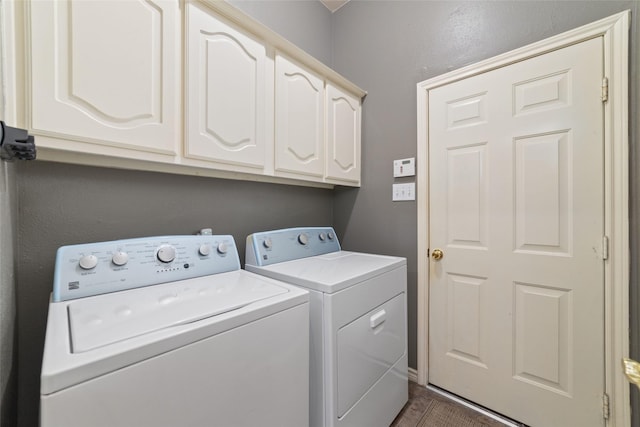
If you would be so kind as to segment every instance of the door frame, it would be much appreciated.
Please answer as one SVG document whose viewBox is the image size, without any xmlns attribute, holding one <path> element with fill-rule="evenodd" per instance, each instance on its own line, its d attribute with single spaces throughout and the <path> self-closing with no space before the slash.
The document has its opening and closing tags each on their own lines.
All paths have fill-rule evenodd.
<svg viewBox="0 0 640 427">
<path fill-rule="evenodd" d="M 419 167 L 417 172 L 417 235 L 418 261 L 417 290 L 418 299 L 417 340 L 417 365 L 416 379 L 418 384 L 424 385 L 428 384 L 429 281 L 429 261 L 428 252 L 429 230 L 429 149 L 428 120 L 429 91 L 444 85 L 572 45 L 593 38 L 602 37 L 604 46 L 604 74 L 608 79 L 608 99 L 604 104 L 604 231 L 609 240 L 609 256 L 605 263 L 605 293 L 604 297 L 605 329 L 605 389 L 610 401 L 610 413 L 607 426 L 629 426 L 631 421 L 630 388 L 622 369 L 622 358 L 629 355 L 629 219 L 628 110 L 628 74 L 630 11 L 628 10 L 587 25 L 424 81 L 417 84 L 417 160 Z"/>
</svg>

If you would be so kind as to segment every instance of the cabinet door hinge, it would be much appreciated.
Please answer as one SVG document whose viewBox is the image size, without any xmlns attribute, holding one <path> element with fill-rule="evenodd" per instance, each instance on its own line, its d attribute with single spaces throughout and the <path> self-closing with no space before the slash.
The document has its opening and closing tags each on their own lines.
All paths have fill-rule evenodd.
<svg viewBox="0 0 640 427">
<path fill-rule="evenodd" d="M 607 393 L 603 393 L 603 419 L 608 420 L 610 416 L 610 404 L 609 397 Z"/>
<path fill-rule="evenodd" d="M 602 102 L 606 102 L 608 101 L 609 89 L 609 85 L 608 78 L 604 77 L 602 81 L 602 92 L 601 96 Z"/>
<path fill-rule="evenodd" d="M 608 236 L 603 236 L 603 240 L 602 255 L 603 260 L 607 260 L 609 257 L 609 240 Z"/>
</svg>

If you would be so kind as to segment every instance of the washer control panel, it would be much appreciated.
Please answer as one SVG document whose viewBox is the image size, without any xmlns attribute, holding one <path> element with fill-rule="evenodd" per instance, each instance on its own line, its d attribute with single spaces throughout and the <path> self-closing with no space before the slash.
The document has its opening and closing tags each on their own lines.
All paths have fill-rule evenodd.
<svg viewBox="0 0 640 427">
<path fill-rule="evenodd" d="M 233 237 L 229 235 L 184 235 L 141 238 L 64 246 L 57 250 L 54 278 L 53 301 L 56 302 L 147 286 L 236 270 L 240 269 L 239 255 Z"/>
<path fill-rule="evenodd" d="M 246 264 L 261 266 L 334 252 L 339 252 L 341 249 L 335 232 L 332 227 L 302 227 L 260 232 L 248 235 L 246 245 Z"/>
</svg>

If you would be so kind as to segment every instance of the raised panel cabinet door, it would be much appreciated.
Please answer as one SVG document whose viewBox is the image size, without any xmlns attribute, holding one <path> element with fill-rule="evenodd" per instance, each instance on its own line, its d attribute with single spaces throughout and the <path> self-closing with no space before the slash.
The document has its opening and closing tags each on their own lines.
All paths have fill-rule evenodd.
<svg viewBox="0 0 640 427">
<path fill-rule="evenodd" d="M 344 181 L 346 185 L 359 185 L 361 173 L 360 161 L 361 157 L 361 105 L 360 100 L 332 85 L 327 83 L 326 93 L 327 107 L 327 153 L 326 178 L 331 180 Z"/>
<path fill-rule="evenodd" d="M 27 58 L 30 70 L 30 127 L 34 133 L 90 143 L 173 155 L 180 137 L 180 84 L 181 80 L 180 29 L 180 2 L 173 0 L 90 1 L 75 0 L 71 1 L 36 1 L 27 3 L 30 26 L 30 48 Z"/>
<path fill-rule="evenodd" d="M 324 172 L 324 83 L 323 79 L 284 58 L 278 55 L 276 59 L 275 118 L 275 170 L 315 176 L 322 180 Z"/>
<path fill-rule="evenodd" d="M 192 4 L 188 4 L 187 55 L 187 110 L 186 157 L 263 169 L 265 162 L 266 77 L 265 73 L 266 49 L 264 45 L 207 12 Z"/>
</svg>

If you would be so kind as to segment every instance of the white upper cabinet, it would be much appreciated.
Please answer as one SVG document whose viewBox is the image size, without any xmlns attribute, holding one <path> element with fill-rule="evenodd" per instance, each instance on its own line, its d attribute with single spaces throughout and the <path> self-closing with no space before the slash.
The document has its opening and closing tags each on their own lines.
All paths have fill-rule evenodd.
<svg viewBox="0 0 640 427">
<path fill-rule="evenodd" d="M 265 88 L 267 80 L 265 72 L 266 50 L 264 45 L 222 20 L 192 4 L 187 4 L 187 56 L 186 146 L 185 157 L 263 169 L 265 161 L 266 130 L 265 126 L 266 110 L 266 97 Z"/>
<path fill-rule="evenodd" d="M 331 182 L 335 181 L 349 185 L 359 185 L 361 173 L 360 161 L 361 157 L 361 104 L 360 100 L 331 84 L 327 84 L 326 96 L 327 114 L 327 152 L 326 175 L 327 180 Z"/>
<path fill-rule="evenodd" d="M 26 75 L 15 83 L 15 92 L 27 96 L 17 97 L 10 113 L 37 138 L 38 159 L 74 163 L 185 174 L 330 187 L 334 185 L 360 186 L 360 101 L 366 92 L 226 1 L 208 0 L 36 0 L 12 3 L 0 17 L 5 46 L 7 75 Z"/>
<path fill-rule="evenodd" d="M 29 49 L 26 59 L 30 72 L 27 84 L 30 88 L 30 127 L 34 134 L 51 137 L 38 140 L 38 144 L 64 150 L 69 141 L 81 141 L 86 150 L 93 151 L 90 147 L 103 146 L 119 149 L 132 149 L 168 155 L 176 154 L 181 132 L 181 99 L 180 10 L 178 1 L 131 0 L 125 1 L 34 1 L 26 3 L 29 22 Z"/>
<path fill-rule="evenodd" d="M 324 80 L 316 74 L 276 54 L 275 68 L 275 172 L 289 172 L 318 177 L 322 180 L 324 173 Z"/>
</svg>

